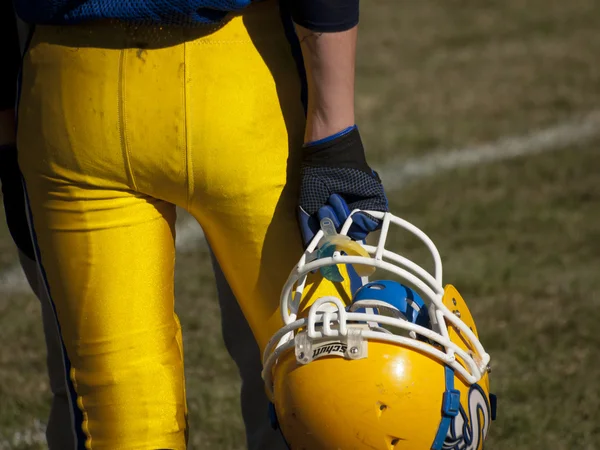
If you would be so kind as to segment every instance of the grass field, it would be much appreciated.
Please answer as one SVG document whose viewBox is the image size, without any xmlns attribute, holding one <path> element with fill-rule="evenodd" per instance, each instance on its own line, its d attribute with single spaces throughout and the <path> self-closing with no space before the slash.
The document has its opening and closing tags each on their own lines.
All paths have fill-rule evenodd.
<svg viewBox="0 0 600 450">
<path fill-rule="evenodd" d="M 499 398 L 498 420 L 493 423 L 486 448 L 493 450 L 600 450 L 600 339 L 597 322 L 600 317 L 600 123 L 597 137 L 579 141 L 556 151 L 446 171 L 418 179 L 388 194 L 393 212 L 421 227 L 438 244 L 445 266 L 445 281 L 457 286 L 473 310 L 483 342 L 493 359 L 492 388 Z M 471 147 L 577 120 L 600 108 L 600 5 L 595 0 L 514 0 L 477 2 L 473 0 L 427 0 L 423 1 L 373 0 L 363 6 L 358 71 L 359 120 L 372 162 L 391 177 L 398 161 L 411 161 L 434 152 Z M 243 432 L 239 410 L 237 373 L 224 351 L 220 333 L 215 290 L 207 248 L 201 244 L 178 253 L 177 306 L 184 327 L 192 449 L 242 450 Z M 37 300 L 30 294 L 0 288 L 0 449 L 42 449 L 40 429 L 48 411 L 49 390 L 45 374 L 44 348 Z M 3 222 L 0 226 L 0 272 L 15 266 L 16 257 Z M 399 238 L 393 242 L 394 250 L 419 260 L 425 255 L 415 242 Z"/>
</svg>

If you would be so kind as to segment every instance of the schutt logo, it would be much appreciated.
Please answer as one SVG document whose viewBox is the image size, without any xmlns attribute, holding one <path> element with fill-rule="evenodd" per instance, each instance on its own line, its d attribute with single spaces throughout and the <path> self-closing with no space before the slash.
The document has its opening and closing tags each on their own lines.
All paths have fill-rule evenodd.
<svg viewBox="0 0 600 450">
<path fill-rule="evenodd" d="M 329 343 L 313 349 L 313 358 L 317 358 L 323 356 L 334 354 L 344 355 L 347 349 L 346 345 L 342 343 Z"/>
</svg>

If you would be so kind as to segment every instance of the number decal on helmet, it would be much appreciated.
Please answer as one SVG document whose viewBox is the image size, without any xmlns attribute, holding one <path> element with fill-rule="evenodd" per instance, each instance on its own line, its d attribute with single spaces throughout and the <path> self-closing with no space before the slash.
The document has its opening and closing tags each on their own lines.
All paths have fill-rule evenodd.
<svg viewBox="0 0 600 450">
<path fill-rule="evenodd" d="M 467 399 L 467 412 L 461 405 L 459 414 L 453 420 L 450 426 L 449 432 L 443 445 L 443 450 L 480 450 L 487 435 L 490 423 L 491 415 L 490 403 L 484 391 L 477 383 L 470 387 Z"/>
</svg>

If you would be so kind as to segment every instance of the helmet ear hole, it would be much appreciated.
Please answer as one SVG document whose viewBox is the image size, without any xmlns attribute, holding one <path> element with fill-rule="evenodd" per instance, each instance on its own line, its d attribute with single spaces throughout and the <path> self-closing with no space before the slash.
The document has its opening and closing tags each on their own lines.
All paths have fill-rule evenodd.
<svg viewBox="0 0 600 450">
<path fill-rule="evenodd" d="M 428 309 L 423 300 L 415 290 L 403 284 L 389 280 L 378 280 L 367 284 L 358 290 L 355 294 L 352 304 L 346 309 L 350 312 L 373 314 L 395 318 L 427 328 L 431 329 Z M 377 321 L 367 322 L 372 330 L 401 336 L 405 335 L 415 339 L 424 340 L 418 333 Z"/>
<path fill-rule="evenodd" d="M 403 319 L 409 322 L 430 328 L 429 318 L 427 307 L 422 299 L 415 290 L 403 284 L 389 280 L 379 280 L 367 284 L 362 287 L 355 293 L 352 304 L 349 309 L 350 311 L 365 312 L 364 309 L 357 311 L 358 304 L 363 308 L 374 308 L 376 314 L 380 314 Z"/>
</svg>

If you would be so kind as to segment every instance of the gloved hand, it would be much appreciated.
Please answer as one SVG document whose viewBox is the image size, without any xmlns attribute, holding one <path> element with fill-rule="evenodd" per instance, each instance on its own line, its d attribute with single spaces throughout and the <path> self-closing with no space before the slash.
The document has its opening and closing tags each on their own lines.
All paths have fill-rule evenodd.
<svg viewBox="0 0 600 450">
<path fill-rule="evenodd" d="M 0 147 L 0 180 L 3 197 L 4 207 L 7 222 L 9 230 L 17 247 L 31 259 L 35 259 L 34 251 L 26 215 L 26 207 L 21 173 L 18 165 L 17 150 L 15 145 L 4 145 Z"/>
<path fill-rule="evenodd" d="M 304 145 L 303 151 L 300 193 L 298 209 L 298 219 L 304 244 L 308 245 L 320 227 L 320 220 L 327 216 L 332 219 L 338 231 L 353 209 L 388 212 L 388 202 L 380 178 L 367 164 L 363 146 L 357 126 L 353 126 L 328 138 Z M 367 235 L 381 226 L 380 221 L 367 214 L 357 213 L 348 234 L 353 240 L 364 240 Z"/>
</svg>

